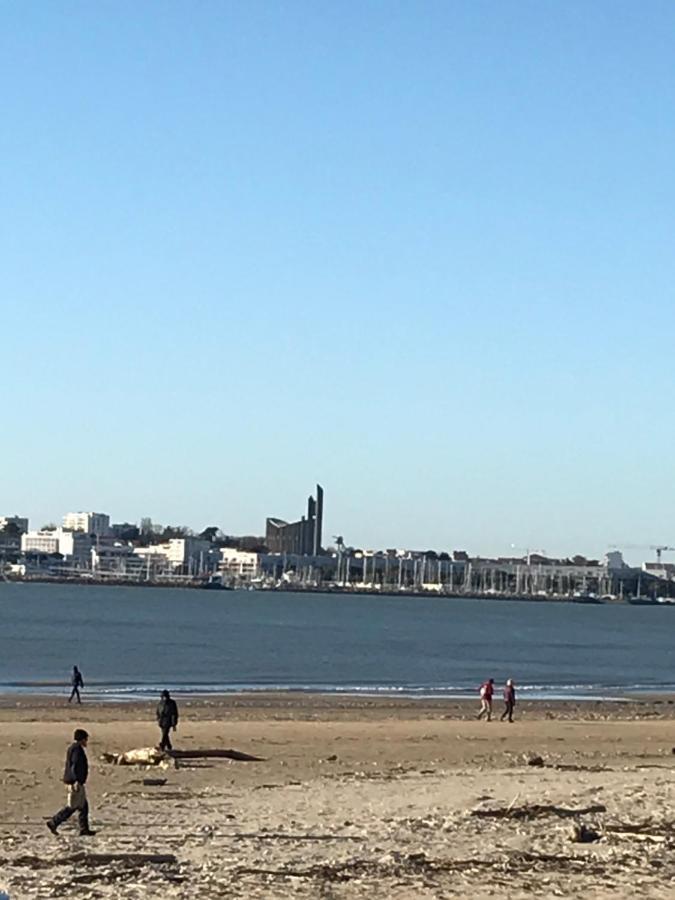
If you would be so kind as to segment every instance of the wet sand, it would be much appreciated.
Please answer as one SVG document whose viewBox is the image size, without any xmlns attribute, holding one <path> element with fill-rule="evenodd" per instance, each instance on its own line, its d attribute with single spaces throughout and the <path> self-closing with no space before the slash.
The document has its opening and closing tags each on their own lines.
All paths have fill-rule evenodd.
<svg viewBox="0 0 675 900">
<path fill-rule="evenodd" d="M 675 897 L 675 816 L 672 812 L 675 777 L 675 705 L 669 697 L 617 703 L 526 702 L 518 706 L 516 723 L 476 722 L 476 704 L 462 701 L 417 701 L 305 695 L 245 695 L 183 701 L 175 745 L 183 749 L 233 748 L 263 759 L 257 763 L 215 759 L 183 761 L 164 770 L 121 767 L 101 761 L 101 754 L 154 745 L 153 703 L 65 705 L 63 699 L 0 697 L 0 885 L 16 898 L 272 898 L 615 897 Z M 73 819 L 53 838 L 44 820 L 63 804 L 62 764 L 73 728 L 82 726 L 91 733 L 89 792 L 96 838 L 79 838 Z M 576 823 L 598 838 L 583 844 L 569 840 Z M 167 779 L 164 786 L 142 784 L 146 777 Z M 161 855 L 167 861 L 153 862 L 137 855 Z M 539 755 L 543 766 L 528 764 Z"/>
</svg>

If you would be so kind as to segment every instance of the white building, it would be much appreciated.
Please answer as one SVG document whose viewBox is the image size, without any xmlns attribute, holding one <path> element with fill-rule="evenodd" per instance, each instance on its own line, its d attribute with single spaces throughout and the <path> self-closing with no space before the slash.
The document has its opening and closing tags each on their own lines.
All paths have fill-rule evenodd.
<svg viewBox="0 0 675 900">
<path fill-rule="evenodd" d="M 27 532 L 29 527 L 29 521 L 27 517 L 11 516 L 0 516 L 0 531 L 4 531 L 9 525 L 14 525 L 18 530 L 22 534 Z"/>
<path fill-rule="evenodd" d="M 642 570 L 648 574 L 664 580 L 675 580 L 675 564 L 663 562 L 644 562 L 642 568 Z"/>
<path fill-rule="evenodd" d="M 173 573 L 173 568 L 169 561 L 166 551 L 166 544 L 152 545 L 145 547 L 136 547 L 132 550 L 135 557 L 140 560 L 145 572 L 147 578 L 151 579 L 159 575 L 169 575 Z"/>
<path fill-rule="evenodd" d="M 166 561 L 167 567 L 172 573 L 197 576 L 213 571 L 212 548 L 210 542 L 196 538 L 187 537 L 171 539 L 163 543 L 134 548 L 134 553 L 146 560 L 152 560 L 156 568 L 160 566 L 162 559 Z"/>
<path fill-rule="evenodd" d="M 43 531 L 30 531 L 23 534 L 21 538 L 21 548 L 22 552 L 37 552 L 47 554 L 52 554 L 59 553 L 59 538 L 60 530 L 47 530 Z"/>
<path fill-rule="evenodd" d="M 254 552 L 244 551 L 234 548 L 222 548 L 220 552 L 221 556 L 219 567 L 222 574 L 244 580 L 249 580 L 258 576 L 260 572 L 260 554 Z"/>
<path fill-rule="evenodd" d="M 140 577 L 145 564 L 143 559 L 138 555 L 134 553 L 134 549 L 131 545 L 119 543 L 109 544 L 111 543 L 91 547 L 91 571 L 101 576 Z"/>
<path fill-rule="evenodd" d="M 75 532 L 82 532 L 99 536 L 107 536 L 110 532 L 110 516 L 106 514 L 91 512 L 75 512 L 66 514 L 63 518 L 63 529 Z"/>
<path fill-rule="evenodd" d="M 172 564 L 177 567 L 183 566 L 192 569 L 195 575 L 201 568 L 202 572 L 207 566 L 209 552 L 211 548 L 210 542 L 196 538 L 189 537 L 172 539 L 167 542 L 168 548 L 167 556 Z"/>
<path fill-rule="evenodd" d="M 92 542 L 89 535 L 60 529 L 39 531 L 29 531 L 21 536 L 21 552 L 36 552 L 49 555 L 60 553 L 65 559 L 76 563 L 89 565 Z"/>
</svg>

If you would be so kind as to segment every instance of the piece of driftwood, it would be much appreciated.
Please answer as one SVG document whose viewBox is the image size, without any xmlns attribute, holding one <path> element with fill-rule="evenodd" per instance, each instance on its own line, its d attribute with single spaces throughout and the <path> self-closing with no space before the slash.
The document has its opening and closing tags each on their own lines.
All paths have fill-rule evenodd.
<svg viewBox="0 0 675 900">
<path fill-rule="evenodd" d="M 163 766 L 176 765 L 181 760 L 216 758 L 225 758 L 240 761 L 262 761 L 262 758 L 232 749 L 204 749 L 163 751 L 153 747 L 134 749 L 121 753 L 102 753 L 101 760 L 117 765 Z"/>
<path fill-rule="evenodd" d="M 604 830 L 615 834 L 660 836 L 669 837 L 675 837 L 675 823 L 671 821 L 659 821 L 647 820 L 648 821 L 635 823 L 627 822 L 609 823 Z"/>
<path fill-rule="evenodd" d="M 177 862 L 176 856 L 172 854 L 154 854 L 113 852 L 109 853 L 95 853 L 83 852 L 72 855 L 67 862 L 90 866 L 99 866 L 117 863 L 133 866 L 153 864 L 173 864 Z"/>
<path fill-rule="evenodd" d="M 66 865 L 75 865 L 95 867 L 118 863 L 130 866 L 140 866 L 152 864 L 177 864 L 177 857 L 172 854 L 161 854 L 125 853 L 93 853 L 82 851 L 70 855 L 54 857 L 38 857 L 31 855 L 2 859 L 0 863 L 17 867 L 48 868 Z"/>
<path fill-rule="evenodd" d="M 606 807 L 600 804 L 592 805 L 582 808 L 568 808 L 557 806 L 553 804 L 524 804 L 519 806 L 511 805 L 507 807 L 503 807 L 471 810 L 470 816 L 481 818 L 510 818 L 522 820 L 530 820 L 550 816 L 555 816 L 561 818 L 574 818 L 581 815 L 594 814 L 606 812 Z"/>
<path fill-rule="evenodd" d="M 565 855 L 518 852 L 492 859 L 483 857 L 466 859 L 430 859 L 423 853 L 408 854 L 388 861 L 355 859 L 333 864 L 321 863 L 302 868 L 291 865 L 277 869 L 265 867 L 243 866 L 233 869 L 231 875 L 233 879 L 243 876 L 258 875 L 287 878 L 292 877 L 326 881 L 345 882 L 355 879 L 416 876 L 469 871 L 494 870 L 500 873 L 511 872 L 554 871 L 558 873 L 569 872 L 585 872 L 589 870 L 588 858 Z M 604 863 L 598 863 L 598 870 L 604 872 L 606 867 Z"/>
<path fill-rule="evenodd" d="M 173 750 L 167 752 L 167 756 L 176 760 L 191 759 L 214 758 L 225 758 L 240 761 L 264 761 L 262 758 L 232 749 L 197 749 L 193 750 Z"/>
<path fill-rule="evenodd" d="M 157 786 L 161 787 L 167 784 L 167 778 L 145 778 L 141 780 L 141 781 L 144 786 Z"/>
<path fill-rule="evenodd" d="M 614 836 L 619 838 L 659 844 L 665 843 L 669 840 L 665 835 L 649 834 L 645 833 L 625 832 L 611 832 Z"/>
</svg>

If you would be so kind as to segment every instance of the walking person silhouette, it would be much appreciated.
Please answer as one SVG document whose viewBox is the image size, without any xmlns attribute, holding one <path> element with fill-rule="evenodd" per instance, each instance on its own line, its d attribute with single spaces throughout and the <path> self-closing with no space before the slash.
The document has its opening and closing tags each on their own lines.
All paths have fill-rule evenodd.
<svg viewBox="0 0 675 900">
<path fill-rule="evenodd" d="M 72 690 L 69 699 L 69 704 L 76 696 L 78 704 L 81 704 L 80 688 L 84 688 L 84 684 L 82 675 L 76 664 L 73 668 L 73 672 L 71 678 L 71 682 Z"/>
</svg>

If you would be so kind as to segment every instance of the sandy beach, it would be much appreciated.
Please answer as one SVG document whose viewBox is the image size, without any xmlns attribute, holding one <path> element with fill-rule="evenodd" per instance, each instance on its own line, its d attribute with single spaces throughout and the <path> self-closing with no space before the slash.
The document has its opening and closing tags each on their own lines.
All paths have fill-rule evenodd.
<svg viewBox="0 0 675 900">
<path fill-rule="evenodd" d="M 119 766 L 102 761 L 101 754 L 154 745 L 158 736 L 151 703 L 68 706 L 61 699 L 0 697 L 1 756 L 0 769 L 0 884 L 14 900 L 45 898 L 319 897 L 323 898 L 564 897 L 675 897 L 675 818 L 672 813 L 675 766 L 675 705 L 668 697 L 616 703 L 527 702 L 519 706 L 514 724 L 475 721 L 476 704 L 458 701 L 417 701 L 299 695 L 245 695 L 183 701 L 175 746 L 184 749 L 235 749 L 262 759 L 254 762 L 219 759 L 182 760 L 163 769 Z M 63 805 L 62 767 L 65 750 L 77 725 L 91 733 L 89 793 L 96 838 L 79 838 L 73 818 L 54 838 L 44 820 Z M 167 779 L 164 785 L 144 785 L 146 778 Z"/>
</svg>

